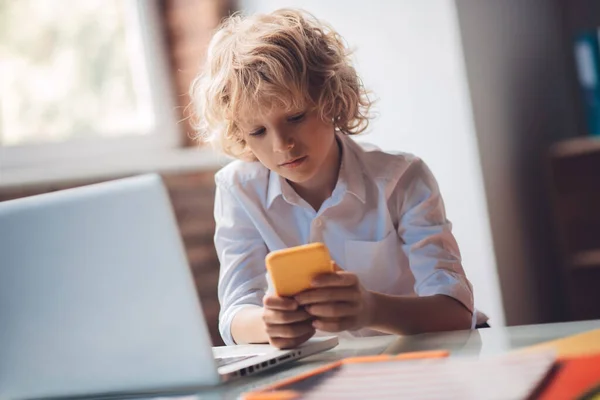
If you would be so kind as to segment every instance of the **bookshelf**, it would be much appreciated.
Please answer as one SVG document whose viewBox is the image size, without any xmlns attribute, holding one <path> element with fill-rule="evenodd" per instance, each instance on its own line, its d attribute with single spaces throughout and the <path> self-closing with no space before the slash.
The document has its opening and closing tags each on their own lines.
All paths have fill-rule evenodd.
<svg viewBox="0 0 600 400">
<path fill-rule="evenodd" d="M 562 275 L 567 297 L 567 318 L 575 320 L 600 318 L 600 138 L 590 137 L 580 137 L 556 143 L 550 150 L 551 191 L 562 258 Z"/>
<path fill-rule="evenodd" d="M 566 298 L 566 319 L 575 320 L 600 318 L 600 136 L 589 136 L 589 123 L 586 123 L 590 110 L 581 85 L 575 53 L 575 44 L 585 32 L 600 32 L 600 2 L 596 0 L 572 0 L 567 2 L 559 2 L 562 13 L 569 88 L 567 102 L 572 109 L 574 119 L 567 136 L 575 136 L 555 143 L 549 149 L 550 178 L 549 182 L 550 198 L 555 219 L 555 235 L 559 244 L 560 264 L 560 276 Z"/>
</svg>

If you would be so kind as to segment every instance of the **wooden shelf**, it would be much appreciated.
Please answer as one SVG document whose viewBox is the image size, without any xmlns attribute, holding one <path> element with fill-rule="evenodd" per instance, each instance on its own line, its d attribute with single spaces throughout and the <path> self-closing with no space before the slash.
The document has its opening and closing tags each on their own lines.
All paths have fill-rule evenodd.
<svg viewBox="0 0 600 400">
<path fill-rule="evenodd" d="M 551 156 L 559 158 L 566 157 L 571 157 L 593 153 L 600 153 L 600 136 L 585 136 L 571 139 L 555 143 L 550 149 Z"/>
<path fill-rule="evenodd" d="M 577 253 L 570 258 L 570 263 L 573 268 L 579 269 L 600 268 L 600 249 L 592 250 L 584 251 Z"/>
</svg>

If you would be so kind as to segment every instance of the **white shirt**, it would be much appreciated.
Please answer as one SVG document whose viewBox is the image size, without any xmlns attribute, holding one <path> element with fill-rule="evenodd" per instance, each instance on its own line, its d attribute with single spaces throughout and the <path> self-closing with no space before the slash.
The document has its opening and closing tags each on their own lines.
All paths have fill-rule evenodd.
<svg viewBox="0 0 600 400">
<path fill-rule="evenodd" d="M 216 190 L 214 214 L 216 223 L 215 245 L 220 263 L 218 294 L 221 307 L 219 322 L 220 332 L 226 344 L 235 344 L 230 331 L 232 318 L 240 309 L 249 305 L 262 306 L 263 295 L 273 290 L 266 274 L 265 257 L 271 251 L 313 242 L 324 242 L 333 260 L 343 269 L 355 273 L 366 289 L 392 295 L 430 296 L 440 294 L 454 297 L 473 313 L 473 326 L 486 320 L 485 315 L 475 312 L 472 287 L 463 270 L 459 249 L 446 216 L 442 198 L 435 178 L 421 159 L 409 154 L 390 154 L 377 150 L 367 151 L 347 136 L 337 135 L 342 144 L 342 157 L 338 181 L 332 194 L 317 212 L 293 190 L 286 180 L 257 162 L 234 161 L 215 174 Z M 344 333 L 351 336 L 363 336 L 379 334 L 369 329 Z"/>
</svg>

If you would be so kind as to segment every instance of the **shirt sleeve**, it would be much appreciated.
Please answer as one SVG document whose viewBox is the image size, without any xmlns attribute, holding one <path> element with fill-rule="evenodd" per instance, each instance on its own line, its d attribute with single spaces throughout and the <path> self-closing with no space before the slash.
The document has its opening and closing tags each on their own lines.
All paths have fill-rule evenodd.
<svg viewBox="0 0 600 400">
<path fill-rule="evenodd" d="M 257 306 L 262 307 L 262 301 L 267 287 L 266 272 L 264 261 L 268 251 L 263 239 L 234 191 L 217 181 L 214 212 L 216 226 L 214 240 L 216 250 L 220 264 L 220 270 L 218 288 L 218 296 L 220 304 L 219 325 L 219 331 L 226 345 L 235 345 L 231 332 L 231 324 L 234 316 L 240 309 L 250 306 Z"/>
<path fill-rule="evenodd" d="M 397 187 L 400 198 L 398 233 L 404 243 L 403 248 L 408 258 L 410 267 L 415 279 L 415 292 L 420 296 L 430 296 L 440 294 L 449 296 L 459 301 L 473 314 L 474 310 L 474 303 L 472 286 L 466 276 L 461 263 L 461 257 L 458 245 L 452 231 L 452 224 L 447 220 L 443 200 L 437 183 L 432 173 L 423 161 L 419 159 L 415 159 L 400 178 Z"/>
</svg>

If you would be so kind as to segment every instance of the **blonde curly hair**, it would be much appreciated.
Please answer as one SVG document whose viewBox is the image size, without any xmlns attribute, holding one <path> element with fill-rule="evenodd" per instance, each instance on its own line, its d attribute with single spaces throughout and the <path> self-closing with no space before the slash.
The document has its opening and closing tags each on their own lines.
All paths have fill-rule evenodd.
<svg viewBox="0 0 600 400">
<path fill-rule="evenodd" d="M 206 63 L 201 73 L 192 84 L 190 92 L 195 111 L 193 122 L 197 137 L 208 141 L 227 155 L 250 161 L 256 160 L 247 147 L 238 125 L 245 116 L 267 111 L 273 107 L 281 107 L 286 110 L 299 109 L 316 110 L 323 121 L 331 121 L 338 132 L 349 135 L 361 133 L 368 127 L 371 102 L 350 60 L 350 53 L 339 34 L 328 25 L 303 10 L 281 9 L 271 13 L 246 17 L 235 15 L 227 19 L 216 32 L 209 45 Z"/>
</svg>

